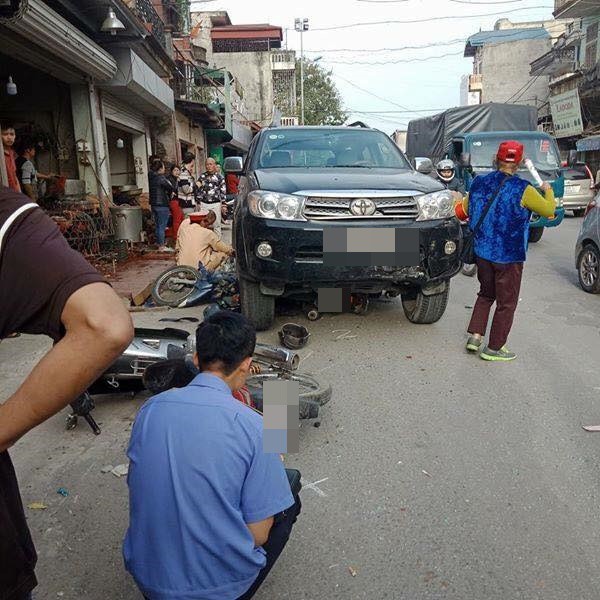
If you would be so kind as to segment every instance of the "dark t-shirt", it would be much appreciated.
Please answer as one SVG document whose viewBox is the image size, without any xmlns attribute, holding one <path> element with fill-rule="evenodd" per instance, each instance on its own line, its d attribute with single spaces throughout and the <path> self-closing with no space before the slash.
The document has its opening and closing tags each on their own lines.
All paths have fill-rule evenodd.
<svg viewBox="0 0 600 600">
<path fill-rule="evenodd" d="M 64 335 L 61 317 L 66 302 L 75 291 L 88 284 L 104 281 L 101 275 L 77 252 L 71 249 L 55 223 L 38 206 L 21 214 L 5 233 L 0 250 L 0 340 L 13 332 L 49 335 L 55 342 Z M 36 586 L 34 571 L 36 554 L 26 521 L 13 467 L 7 452 L 1 452 L 0 457 L 0 600 L 20 600 Z M 0 188 L 0 230 L 13 212 L 31 201 L 28 197 L 5 188 Z"/>
</svg>

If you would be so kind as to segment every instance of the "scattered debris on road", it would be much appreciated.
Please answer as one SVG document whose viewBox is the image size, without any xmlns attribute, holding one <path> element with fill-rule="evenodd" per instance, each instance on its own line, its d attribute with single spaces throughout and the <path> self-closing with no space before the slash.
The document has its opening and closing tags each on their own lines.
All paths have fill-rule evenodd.
<svg viewBox="0 0 600 600">
<path fill-rule="evenodd" d="M 114 468 L 114 466 L 112 465 L 106 465 L 101 469 L 101 473 L 105 474 L 111 472 Z"/>
<path fill-rule="evenodd" d="M 32 510 L 43 510 L 47 509 L 47 505 L 41 502 L 33 502 L 29 504 L 28 503 L 27 507 Z"/>
<path fill-rule="evenodd" d="M 59 487 L 56 493 L 64 497 L 68 497 L 69 496 L 69 492 L 66 488 L 62 487 Z"/>
<path fill-rule="evenodd" d="M 422 470 L 422 473 L 428 477 L 432 477 L 430 473 L 429 474 L 426 470 Z"/>
<path fill-rule="evenodd" d="M 117 477 L 122 477 L 127 475 L 128 474 L 129 464 L 122 464 L 115 467 L 111 470 L 111 473 Z"/>
<path fill-rule="evenodd" d="M 600 431 L 600 425 L 591 425 L 589 426 L 582 426 L 583 429 L 589 432 L 596 432 Z"/>
<path fill-rule="evenodd" d="M 349 572 L 352 577 L 356 577 L 357 573 L 357 571 L 351 566 L 348 567 Z"/>
</svg>

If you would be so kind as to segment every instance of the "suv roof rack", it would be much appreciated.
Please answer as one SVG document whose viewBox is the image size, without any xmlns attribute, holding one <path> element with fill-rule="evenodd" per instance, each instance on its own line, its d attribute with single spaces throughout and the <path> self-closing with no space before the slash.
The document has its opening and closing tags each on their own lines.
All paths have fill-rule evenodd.
<svg viewBox="0 0 600 600">
<path fill-rule="evenodd" d="M 353 127 L 370 128 L 368 125 L 361 121 L 356 121 L 348 125 L 348 127 Z"/>
</svg>

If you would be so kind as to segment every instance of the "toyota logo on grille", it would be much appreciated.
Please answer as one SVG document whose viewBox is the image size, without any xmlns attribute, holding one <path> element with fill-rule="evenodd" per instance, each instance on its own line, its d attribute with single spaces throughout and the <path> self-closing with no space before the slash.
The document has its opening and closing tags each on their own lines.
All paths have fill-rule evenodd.
<svg viewBox="0 0 600 600">
<path fill-rule="evenodd" d="M 366 198 L 360 198 L 352 201 L 350 205 L 350 211 L 353 215 L 358 216 L 369 216 L 373 215 L 376 211 L 376 205 L 374 201 L 370 199 Z"/>
</svg>

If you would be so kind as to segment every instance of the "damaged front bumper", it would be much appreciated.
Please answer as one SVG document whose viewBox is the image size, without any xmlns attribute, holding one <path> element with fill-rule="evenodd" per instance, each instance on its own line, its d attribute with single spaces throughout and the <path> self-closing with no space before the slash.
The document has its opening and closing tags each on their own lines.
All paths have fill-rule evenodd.
<svg viewBox="0 0 600 600">
<path fill-rule="evenodd" d="M 260 283 L 263 294 L 280 296 L 327 287 L 345 287 L 356 293 L 373 293 L 389 290 L 416 287 L 432 289 L 459 273 L 461 264 L 459 255 L 462 239 L 460 224 L 456 219 L 422 222 L 382 221 L 338 222 L 333 221 L 305 222 L 290 222 L 255 218 L 246 214 L 234 228 L 234 243 L 236 250 L 239 272 L 241 276 Z M 395 228 L 398 236 L 402 237 L 404 231 L 413 230 L 407 237 L 414 238 L 417 229 L 419 263 L 412 266 L 333 266 L 324 261 L 323 246 L 324 229 L 335 228 Z M 267 242 L 272 249 L 272 255 L 266 259 L 258 256 L 257 247 Z"/>
</svg>

